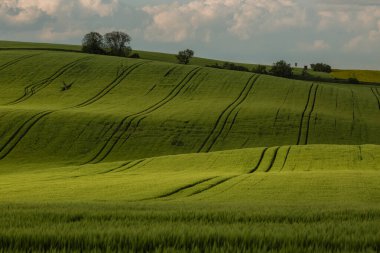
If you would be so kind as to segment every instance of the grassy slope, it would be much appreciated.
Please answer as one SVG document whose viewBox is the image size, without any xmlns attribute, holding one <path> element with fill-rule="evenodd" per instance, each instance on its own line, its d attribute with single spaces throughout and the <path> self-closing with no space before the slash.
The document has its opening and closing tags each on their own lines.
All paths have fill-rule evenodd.
<svg viewBox="0 0 380 253">
<path fill-rule="evenodd" d="M 299 251 L 340 250 L 364 251 L 378 248 L 379 219 L 380 145 L 380 89 L 375 86 L 364 86 L 310 83 L 244 73 L 150 61 L 86 55 L 77 53 L 15 50 L 0 52 L 0 197 L 1 207 L 9 222 L 0 226 L 0 244 L 9 249 L 65 247 L 71 250 L 81 250 L 87 245 L 91 248 L 113 247 L 136 248 L 143 250 L 159 248 L 159 241 L 165 247 L 212 250 L 212 244 L 227 250 L 241 247 L 279 249 L 290 252 Z M 307 231 L 330 231 L 333 226 L 341 237 L 329 232 L 323 237 Z M 121 233 L 126 238 L 144 238 L 125 245 L 120 240 Z M 207 209 L 204 214 L 208 218 L 199 218 L 199 224 L 194 224 L 194 217 L 202 216 L 199 209 Z M 145 233 L 144 224 L 155 224 L 150 234 Z M 63 81 L 73 85 L 67 92 L 61 90 Z M 17 223 L 17 219 L 28 219 L 27 228 Z M 267 237 L 253 232 L 252 227 L 267 233 Z M 291 224 L 282 218 L 293 216 L 296 222 Z M 107 226 L 100 234 L 93 226 Z M 78 231 L 74 237 L 67 236 L 70 229 Z M 131 214 L 135 223 L 126 229 Z M 286 231 L 299 231 L 288 238 Z M 39 217 L 49 217 L 42 225 Z M 226 245 L 217 243 L 225 236 Z M 202 227 L 201 234 L 191 226 Z M 326 214 L 314 212 L 322 207 Z M 253 219 L 241 223 L 240 217 Z M 116 205 L 109 209 L 103 202 Z M 222 233 L 232 226 L 231 234 Z M 32 245 L 16 243 L 28 240 Z M 188 246 L 189 238 L 197 243 Z M 19 208 L 26 208 L 29 212 L 21 212 Z M 285 211 L 279 213 L 272 208 Z M 99 236 L 108 240 L 97 240 Z M 355 234 L 362 236 L 352 239 Z"/>
</svg>

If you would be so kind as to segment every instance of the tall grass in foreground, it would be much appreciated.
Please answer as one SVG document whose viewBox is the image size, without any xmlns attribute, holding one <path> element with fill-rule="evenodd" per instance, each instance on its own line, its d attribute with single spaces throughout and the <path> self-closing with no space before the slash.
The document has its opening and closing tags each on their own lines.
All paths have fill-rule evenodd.
<svg viewBox="0 0 380 253">
<path fill-rule="evenodd" d="M 320 211 L 303 208 L 276 207 L 244 208 L 244 204 L 221 208 L 192 205 L 152 205 L 132 204 L 115 206 L 86 204 L 58 205 L 42 205 L 0 205 L 0 251 L 6 252 L 47 251 L 58 251 L 75 252 L 92 251 L 99 252 L 114 251 L 163 252 L 170 251 L 215 252 L 378 252 L 380 248 L 380 209 L 341 209 Z"/>
</svg>

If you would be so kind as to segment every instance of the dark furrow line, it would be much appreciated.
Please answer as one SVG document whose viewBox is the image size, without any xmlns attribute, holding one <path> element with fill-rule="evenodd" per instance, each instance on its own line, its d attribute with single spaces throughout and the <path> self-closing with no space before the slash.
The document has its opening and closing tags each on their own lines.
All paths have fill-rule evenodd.
<svg viewBox="0 0 380 253">
<path fill-rule="evenodd" d="M 99 100 L 106 95 L 120 84 L 130 73 L 142 65 L 149 63 L 147 62 L 143 62 L 141 63 L 137 63 L 132 65 L 124 71 L 109 84 L 94 96 L 91 98 L 75 106 L 76 108 L 80 108 L 94 103 Z"/>
<path fill-rule="evenodd" d="M 14 59 L 0 66 L 0 71 L 1 71 L 23 60 L 25 60 L 35 56 L 39 55 L 41 54 L 33 54 L 31 55 L 25 55 L 21 57 Z"/>
<path fill-rule="evenodd" d="M 305 141 L 305 145 L 309 144 L 308 143 L 309 134 L 310 128 L 310 121 L 313 111 L 314 113 L 315 106 L 319 85 L 317 84 L 315 89 L 314 96 L 311 109 L 308 116 L 307 123 L 306 132 Z"/>
<path fill-rule="evenodd" d="M 200 68 L 194 68 L 181 80 L 167 96 L 158 102 L 139 112 L 128 115 L 122 119 L 111 135 L 106 142 L 93 158 L 87 162 L 85 163 L 91 163 L 95 161 L 103 152 L 111 142 L 113 138 L 117 135 L 124 125 L 127 124 L 125 128 L 126 129 L 121 132 L 123 133 L 127 131 L 130 126 L 134 118 L 132 118 L 132 120 L 129 120 L 131 117 L 140 115 L 145 113 L 146 112 L 154 111 L 155 110 L 166 104 L 165 101 L 169 101 L 174 98 L 171 98 L 175 92 L 175 90 L 179 89 L 178 93 L 174 95 L 174 97 L 178 94 L 183 87 L 185 82 L 188 77 L 190 77 L 189 81 L 192 79 L 191 75 L 195 72 L 194 76 L 196 73 Z M 103 156 L 100 161 L 104 160 L 106 156 Z M 122 134 L 119 134 L 119 138 L 120 138 Z M 114 146 L 117 144 L 112 144 L 110 145 Z M 109 154 L 110 150 L 108 153 L 108 151 L 105 153 Z"/>
<path fill-rule="evenodd" d="M 280 148 L 281 147 L 277 147 L 275 150 L 274 154 L 268 167 L 265 171 L 265 172 L 269 172 L 272 168 L 275 162 L 278 152 Z"/>
<path fill-rule="evenodd" d="M 254 85 L 259 76 L 257 76 L 257 78 L 254 78 L 248 90 L 240 100 L 238 103 L 236 103 L 228 113 L 226 117 L 220 130 L 212 141 L 210 146 L 207 148 L 206 152 L 209 152 L 215 144 L 225 129 L 226 126 L 228 122 L 228 120 L 231 115 L 236 108 L 243 103 L 248 96 L 254 86 Z"/>
<path fill-rule="evenodd" d="M 25 125 L 28 125 L 25 123 L 24 122 L 23 126 L 18 129 L 12 136 L 5 145 L 1 148 L 0 152 L 2 152 L 7 146 L 11 145 L 8 149 L 4 154 L 0 156 L 0 160 L 4 159 L 17 145 L 25 136 L 32 128 L 35 124 L 45 117 L 52 113 L 52 111 L 46 111 L 48 112 L 39 113 L 40 115 L 34 120 L 33 121 L 34 115 L 29 121 L 28 119 L 27 123 L 31 122 L 32 123 L 28 126 Z M 21 131 L 24 126 L 27 128 L 22 132 Z M 14 140 L 16 141 L 12 144 L 9 144 Z M 19 136 L 16 135 L 20 134 L 19 135 Z"/>
<path fill-rule="evenodd" d="M 188 189 L 200 184 L 211 180 L 216 178 L 217 177 L 213 177 L 209 178 L 203 179 L 202 180 L 186 185 L 179 188 L 170 192 L 159 196 L 154 198 L 154 199 L 158 199 L 172 196 L 173 195 L 184 190 Z"/>
<path fill-rule="evenodd" d="M 287 99 L 290 92 L 290 88 L 289 90 L 288 88 L 287 93 L 281 105 L 278 109 L 276 113 L 275 120 L 273 124 L 273 126 L 274 128 L 276 124 L 278 119 L 279 114 Z"/>
<path fill-rule="evenodd" d="M 264 148 L 262 152 L 258 162 L 254 168 L 250 171 L 249 170 L 248 174 L 252 174 L 253 173 L 259 168 L 262 161 L 268 149 L 269 148 Z"/>
<path fill-rule="evenodd" d="M 227 112 L 227 119 L 229 118 L 228 117 L 237 106 L 238 105 L 235 106 L 244 95 L 244 94 L 248 87 L 249 87 L 249 89 L 248 94 L 252 88 L 255 81 L 257 80 L 258 76 L 252 75 L 248 80 L 240 93 L 237 98 L 224 109 L 218 117 L 216 122 L 213 127 L 211 131 L 200 147 L 197 152 L 199 153 L 200 152 L 205 148 L 207 144 L 213 136 L 218 127 L 221 123 L 223 119 Z M 207 148 L 206 147 L 206 152 L 208 152 L 211 148 L 216 139 L 214 138 L 211 145 Z M 223 127 L 225 126 L 226 122 L 225 120 L 222 124 L 222 128 L 219 134 L 219 136 L 222 130 L 223 132 Z M 253 79 L 252 85 L 250 87 L 250 84 Z M 256 78 L 254 81 L 255 76 Z"/>
<path fill-rule="evenodd" d="M 289 146 L 286 153 L 283 164 L 280 170 L 280 173 L 284 168 L 285 166 L 291 149 L 291 146 Z"/>
<path fill-rule="evenodd" d="M 137 122 L 136 124 L 128 135 L 124 139 L 122 143 L 122 145 L 125 144 L 125 143 L 137 129 L 141 123 L 147 116 L 143 116 L 145 117 L 140 118 Z M 124 133 L 127 134 L 128 128 Z M 123 136 L 125 134 L 121 135 Z"/>
<path fill-rule="evenodd" d="M 302 134 L 304 117 L 308 107 L 310 100 L 312 89 L 314 86 L 314 82 L 310 87 L 307 100 L 305 107 L 301 116 L 301 120 L 300 123 L 298 136 L 297 145 L 299 145 L 301 140 Z"/>
<path fill-rule="evenodd" d="M 380 111 L 380 99 L 378 95 L 376 94 L 377 92 L 376 93 L 374 88 L 371 88 L 371 90 L 376 99 L 378 103 L 378 108 Z"/>
<path fill-rule="evenodd" d="M 131 163 L 133 162 L 131 161 L 127 161 L 129 162 L 123 163 L 123 164 L 109 170 L 97 173 L 98 174 L 106 174 L 119 169 L 130 164 Z"/>
<path fill-rule="evenodd" d="M 93 57 L 85 57 L 80 59 L 79 59 L 67 64 L 58 70 L 49 77 L 32 84 L 29 85 L 25 87 L 24 91 L 24 95 L 17 99 L 13 101 L 8 103 L 8 105 L 17 104 L 22 102 L 28 99 L 32 96 L 37 92 L 45 88 L 54 81 L 72 68 L 84 61 L 88 60 L 89 59 Z"/>
<path fill-rule="evenodd" d="M 154 107 L 151 106 L 149 110 L 145 110 L 134 115 L 129 121 L 126 127 L 119 135 L 111 145 L 110 147 L 103 156 L 103 157 L 97 160 L 97 162 L 101 162 L 102 161 L 111 153 L 114 148 L 119 142 L 122 139 L 124 139 L 123 144 L 127 141 L 137 128 L 141 122 L 141 121 L 147 117 L 146 115 L 147 115 L 157 110 L 175 98 L 183 89 L 186 85 L 188 83 L 195 77 L 198 72 L 199 72 L 200 68 L 198 68 L 193 71 L 191 75 L 188 75 L 189 79 L 185 82 L 183 81 L 181 86 L 176 86 L 179 87 L 177 91 L 173 93 L 173 92 L 169 93 L 172 95 L 170 97 L 168 96 Z M 137 124 L 134 129 L 131 130 L 131 126 L 134 120 L 144 115 L 146 116 L 138 120 Z M 126 135 L 126 139 L 122 137 Z M 129 129 L 130 131 L 132 132 L 128 133 Z"/>
<path fill-rule="evenodd" d="M 238 176 L 233 176 L 231 177 L 225 178 L 218 181 L 200 190 L 193 192 L 192 194 L 188 195 L 188 197 L 196 195 L 202 193 L 215 187 L 232 179 Z"/>
<path fill-rule="evenodd" d="M 380 96 L 380 90 L 379 92 L 378 88 L 375 88 L 376 93 Z"/>
<path fill-rule="evenodd" d="M 134 167 L 135 167 L 140 164 L 146 161 L 146 159 L 141 159 L 143 160 L 140 160 L 134 163 L 135 164 L 130 164 L 130 165 L 124 168 L 122 167 L 120 167 L 124 169 L 117 171 L 117 173 L 132 169 Z"/>
<path fill-rule="evenodd" d="M 358 145 L 359 153 L 359 158 L 361 162 L 363 160 L 362 149 L 361 145 Z"/>
<path fill-rule="evenodd" d="M 235 123 L 237 118 L 240 111 L 240 108 L 235 114 L 235 115 L 230 125 L 230 126 L 227 131 L 224 138 L 226 138 L 230 132 Z"/>
</svg>

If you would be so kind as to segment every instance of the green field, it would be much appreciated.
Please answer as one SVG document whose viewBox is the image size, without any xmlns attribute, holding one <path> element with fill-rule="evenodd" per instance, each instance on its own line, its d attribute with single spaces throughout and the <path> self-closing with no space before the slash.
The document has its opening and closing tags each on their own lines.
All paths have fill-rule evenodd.
<svg viewBox="0 0 380 253">
<path fill-rule="evenodd" d="M 17 43 L 2 42 L 0 47 L 17 49 L 0 50 L 0 251 L 11 252 L 40 251 L 94 252 L 115 251 L 267 252 L 379 252 L 380 243 L 380 87 L 375 85 L 355 85 L 299 81 L 241 72 L 222 70 L 193 65 L 177 65 L 155 54 L 148 60 L 89 55 L 76 52 L 29 49 Z M 59 45 L 40 45 L 45 49 Z M 64 84 L 71 85 L 69 90 L 63 90 Z"/>
</svg>

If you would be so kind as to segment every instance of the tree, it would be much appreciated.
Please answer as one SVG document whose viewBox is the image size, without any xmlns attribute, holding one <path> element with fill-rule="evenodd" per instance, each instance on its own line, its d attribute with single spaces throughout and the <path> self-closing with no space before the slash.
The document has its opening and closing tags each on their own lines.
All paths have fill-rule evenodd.
<svg viewBox="0 0 380 253">
<path fill-rule="evenodd" d="M 317 63 L 315 64 L 311 64 L 311 67 L 313 71 L 322 72 L 330 73 L 332 70 L 331 66 L 327 64 L 321 63 Z"/>
<path fill-rule="evenodd" d="M 180 64 L 187 64 L 191 61 L 190 60 L 194 55 L 194 51 L 193 51 L 189 49 L 185 49 L 187 50 L 179 51 L 178 55 L 176 55 L 176 57 L 178 60 Z"/>
<path fill-rule="evenodd" d="M 293 76 L 291 65 L 287 63 L 283 60 L 282 60 L 273 64 L 273 65 L 270 71 L 271 74 L 276 76 L 289 78 Z"/>
<path fill-rule="evenodd" d="M 128 56 L 131 51 L 131 47 L 129 45 L 131 38 L 129 35 L 123 32 L 117 31 L 112 31 L 114 32 L 107 33 L 104 35 L 105 45 L 108 50 L 110 50 L 110 54 L 112 55 L 119 56 Z"/>
<path fill-rule="evenodd" d="M 82 51 L 87 53 L 96 54 L 105 54 L 104 47 L 104 43 L 103 36 L 100 34 L 96 32 L 91 32 L 87 34 L 86 34 L 83 39 L 82 42 Z"/>
</svg>

